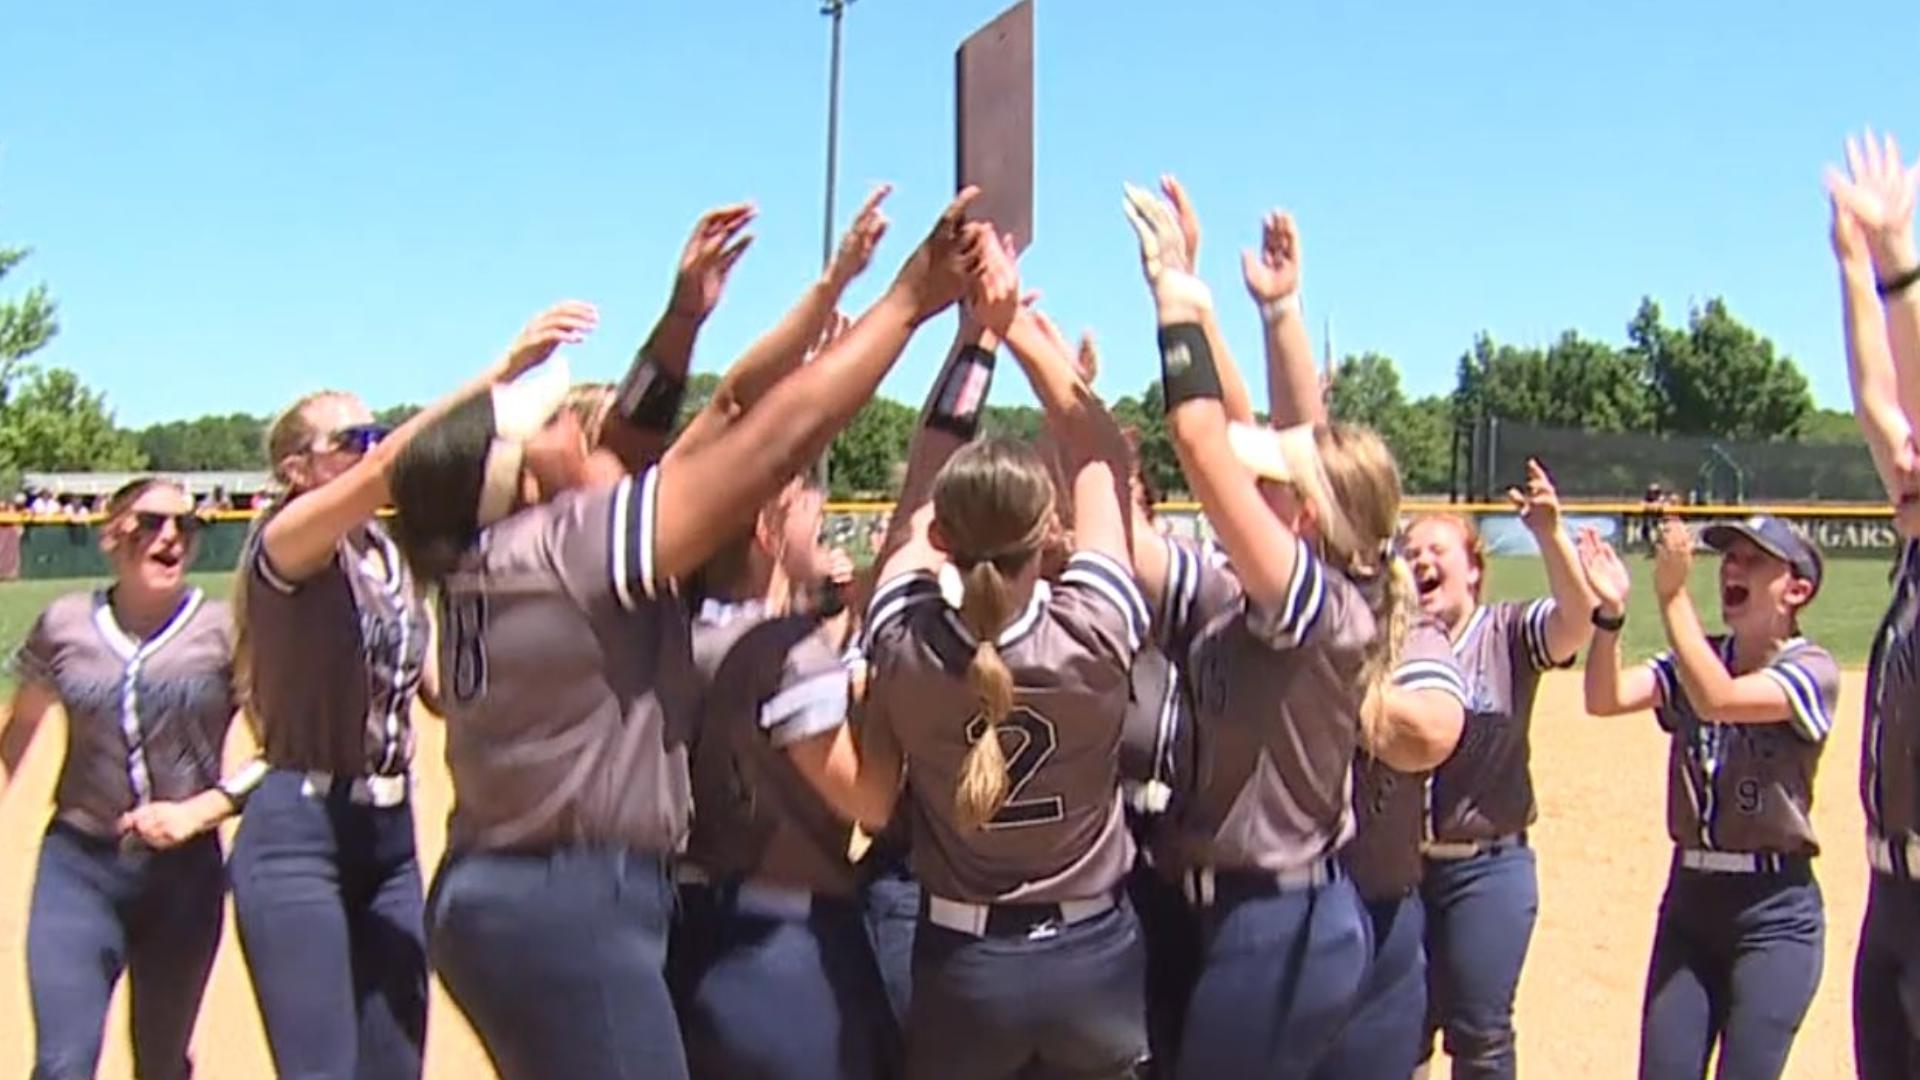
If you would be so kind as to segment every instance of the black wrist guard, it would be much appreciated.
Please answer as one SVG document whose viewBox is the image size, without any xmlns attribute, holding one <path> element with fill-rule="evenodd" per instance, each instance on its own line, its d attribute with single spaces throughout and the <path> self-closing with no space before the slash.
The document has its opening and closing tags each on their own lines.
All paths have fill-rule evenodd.
<svg viewBox="0 0 1920 1080">
<path fill-rule="evenodd" d="M 1208 338 L 1203 328 L 1198 323 L 1182 323 L 1162 327 L 1159 331 L 1159 342 L 1161 354 L 1164 407 L 1169 412 L 1185 401 L 1204 398 L 1221 399 L 1222 386 Z"/>
<path fill-rule="evenodd" d="M 942 370 L 926 423 L 928 427 L 944 431 L 970 442 L 977 433 L 992 380 L 996 359 L 995 353 L 975 345 L 968 345 L 960 348 Z"/>
<path fill-rule="evenodd" d="M 1877 293 L 1884 298 L 1889 298 L 1903 293 L 1920 281 L 1920 264 L 1876 283 Z"/>
<path fill-rule="evenodd" d="M 613 407 L 614 413 L 635 429 L 668 432 L 673 429 L 685 394 L 686 384 L 684 380 L 666 373 L 648 357 L 643 349 L 636 357 L 627 374 L 617 389 Z"/>
<path fill-rule="evenodd" d="M 1626 620 L 1626 614 L 1624 610 L 1616 615 L 1609 616 L 1603 612 L 1602 608 L 1596 605 L 1590 614 L 1590 621 L 1593 627 L 1604 632 L 1617 634 L 1624 627 Z"/>
</svg>

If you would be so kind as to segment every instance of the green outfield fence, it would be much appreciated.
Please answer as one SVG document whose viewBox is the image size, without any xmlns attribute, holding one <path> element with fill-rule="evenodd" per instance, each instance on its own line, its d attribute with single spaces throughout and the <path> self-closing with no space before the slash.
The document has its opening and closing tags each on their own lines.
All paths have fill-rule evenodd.
<svg viewBox="0 0 1920 1080">
<path fill-rule="evenodd" d="M 40 517 L 0 514 L 0 580 L 100 577 L 107 570 L 98 542 L 98 517 Z M 1670 507 L 1663 509 L 1698 525 L 1768 512 L 1786 518 L 1828 554 L 1884 557 L 1896 551 L 1899 541 L 1886 506 L 1790 504 L 1764 505 L 1714 505 Z M 1460 513 L 1476 521 L 1493 554 L 1529 554 L 1536 549 L 1507 504 L 1492 502 L 1460 503 L 1415 499 L 1406 504 L 1407 515 L 1438 511 Z M 1653 519 L 1641 502 L 1616 501 L 1569 504 L 1564 513 L 1570 525 L 1594 527 L 1611 540 L 1630 548 L 1645 547 Z M 214 572 L 233 569 L 255 515 L 251 512 L 223 512 L 206 515 L 195 571 Z M 884 502 L 829 503 L 827 530 L 831 542 L 861 556 L 868 554 L 892 506 Z M 1204 536 L 1209 532 L 1196 504 L 1174 502 L 1159 507 L 1164 530 L 1177 535 Z"/>
</svg>

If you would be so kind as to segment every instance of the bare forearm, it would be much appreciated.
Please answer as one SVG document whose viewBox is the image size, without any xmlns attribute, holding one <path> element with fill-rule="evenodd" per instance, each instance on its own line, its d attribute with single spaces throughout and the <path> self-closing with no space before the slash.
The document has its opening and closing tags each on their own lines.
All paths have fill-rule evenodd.
<svg viewBox="0 0 1920 1080">
<path fill-rule="evenodd" d="M 1555 606 L 1546 628 L 1548 659 L 1557 663 L 1573 658 L 1592 639 L 1591 615 L 1597 600 L 1579 564 L 1578 557 L 1564 529 L 1556 525 L 1550 534 L 1537 537 Z"/>
<path fill-rule="evenodd" d="M 1843 269 L 1842 280 L 1844 326 L 1850 384 L 1857 418 L 1870 453 L 1890 496 L 1896 496 L 1897 456 L 1899 448 L 1910 432 L 1911 421 L 1899 404 L 1899 390 L 1891 356 L 1886 317 L 1870 274 L 1863 269 Z"/>
<path fill-rule="evenodd" d="M 892 512 L 880 551 L 876 553 L 875 566 L 881 566 L 911 538 L 913 515 L 931 496 L 934 480 L 946 463 L 967 441 L 961 432 L 930 423 L 939 405 L 943 390 L 961 365 L 972 362 L 967 358 L 974 348 L 991 353 L 997 344 L 994 335 L 976 323 L 963 312 L 955 336 L 942 367 L 928 391 L 909 450 L 908 465 L 902 487 Z"/>
<path fill-rule="evenodd" d="M 1604 717 L 1619 715 L 1627 711 L 1622 704 L 1623 696 L 1621 682 L 1622 672 L 1618 633 L 1598 629 L 1594 636 L 1583 675 L 1584 706 L 1589 715 Z"/>
<path fill-rule="evenodd" d="M 840 290 L 823 278 L 811 284 L 776 324 L 748 347 L 723 381 L 716 397 L 726 397 L 731 408 L 742 410 L 750 408 L 775 384 L 802 363 L 810 346 L 818 340 L 839 301 Z"/>
<path fill-rule="evenodd" d="M 1312 344 L 1298 302 L 1278 304 L 1264 320 L 1271 421 L 1277 427 L 1324 423 L 1326 417 L 1319 377 L 1312 353 Z"/>
<path fill-rule="evenodd" d="M 1898 390 L 1897 399 L 1909 423 L 1920 414 L 1920 285 L 1910 285 L 1884 299 L 1884 316 Z M 1904 229 L 1897 236 L 1880 238 L 1871 247 L 1876 278 L 1880 281 L 1891 281 L 1920 264 L 1920 250 L 1916 246 L 1910 229 Z"/>
</svg>

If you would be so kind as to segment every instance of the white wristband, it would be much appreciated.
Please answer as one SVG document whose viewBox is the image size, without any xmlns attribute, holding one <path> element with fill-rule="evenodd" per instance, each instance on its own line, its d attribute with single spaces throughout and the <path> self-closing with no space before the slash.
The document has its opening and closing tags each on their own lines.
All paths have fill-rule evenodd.
<svg viewBox="0 0 1920 1080">
<path fill-rule="evenodd" d="M 1261 302 L 1259 308 L 1263 321 L 1270 324 L 1280 321 L 1284 318 L 1299 315 L 1301 308 L 1298 291 L 1274 300 Z"/>
</svg>

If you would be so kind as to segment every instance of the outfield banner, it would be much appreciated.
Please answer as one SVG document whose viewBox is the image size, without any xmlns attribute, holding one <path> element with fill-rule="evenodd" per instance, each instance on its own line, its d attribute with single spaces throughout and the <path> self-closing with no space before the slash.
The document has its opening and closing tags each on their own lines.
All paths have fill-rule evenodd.
<svg viewBox="0 0 1920 1080">
<path fill-rule="evenodd" d="M 1495 556 L 1531 556 L 1539 553 L 1538 543 L 1532 532 L 1513 514 L 1500 515 L 1481 515 L 1476 522 L 1487 554 Z M 1562 527 L 1570 535 L 1577 535 L 1582 528 L 1593 528 L 1607 541 L 1618 544 L 1623 522 L 1616 516 L 1567 513 L 1562 516 Z"/>
</svg>

